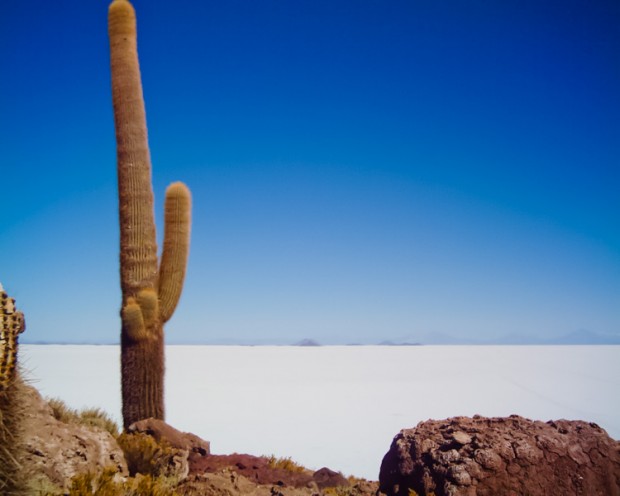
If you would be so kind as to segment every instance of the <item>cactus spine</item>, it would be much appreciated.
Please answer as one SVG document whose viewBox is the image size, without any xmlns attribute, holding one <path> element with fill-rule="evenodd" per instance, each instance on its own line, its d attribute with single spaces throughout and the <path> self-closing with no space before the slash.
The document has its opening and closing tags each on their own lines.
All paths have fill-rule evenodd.
<svg viewBox="0 0 620 496">
<path fill-rule="evenodd" d="M 23 434 L 25 413 L 22 401 L 23 391 L 23 383 L 19 375 L 17 366 L 18 346 L 18 335 L 25 330 L 25 322 L 23 314 L 16 309 L 14 300 L 10 298 L 0 284 L 0 432 L 0 494 L 11 495 L 17 495 L 26 494 L 26 474 L 20 462 L 22 445 L 21 438 Z"/>
<path fill-rule="evenodd" d="M 122 298 L 121 360 L 123 419 L 125 429 L 134 422 L 149 417 L 164 419 L 163 387 L 164 383 L 164 350 L 163 325 L 172 315 L 180 297 L 185 274 L 189 247 L 191 198 L 188 188 L 180 182 L 170 185 L 166 191 L 164 237 L 161 261 L 158 266 L 150 157 L 147 136 L 146 120 L 138 60 L 135 11 L 128 0 L 114 0 L 109 6 L 108 21 L 111 61 L 112 89 L 117 148 L 120 237 L 120 263 Z"/>
</svg>

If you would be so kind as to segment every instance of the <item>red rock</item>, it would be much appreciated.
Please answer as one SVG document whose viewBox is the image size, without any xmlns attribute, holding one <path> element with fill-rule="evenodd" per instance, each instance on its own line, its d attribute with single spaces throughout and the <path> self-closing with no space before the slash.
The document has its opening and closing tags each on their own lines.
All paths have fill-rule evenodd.
<svg viewBox="0 0 620 496">
<path fill-rule="evenodd" d="M 559 420 L 545 423 L 516 416 L 505 418 L 487 418 L 476 416 L 474 418 L 458 417 L 440 421 L 426 421 L 411 429 L 404 429 L 395 437 L 390 449 L 383 459 L 380 472 L 380 491 L 389 496 L 408 496 L 412 490 L 418 495 L 455 496 L 512 496 L 517 495 L 542 496 L 555 495 L 620 496 L 620 443 L 609 437 L 606 432 L 595 424 L 579 421 Z"/>
</svg>

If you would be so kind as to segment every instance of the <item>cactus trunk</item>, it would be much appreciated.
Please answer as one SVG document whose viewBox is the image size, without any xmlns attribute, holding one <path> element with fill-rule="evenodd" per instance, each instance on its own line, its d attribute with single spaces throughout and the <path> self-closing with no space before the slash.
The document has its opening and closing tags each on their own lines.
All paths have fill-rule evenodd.
<svg viewBox="0 0 620 496">
<path fill-rule="evenodd" d="M 162 326 L 159 327 L 159 335 L 155 338 L 150 337 L 141 341 L 135 342 L 123 333 L 121 335 L 121 351 L 122 411 L 124 428 L 141 419 L 151 418 L 165 419 L 163 382 L 164 376 L 164 343 Z"/>
<path fill-rule="evenodd" d="M 26 487 L 28 474 L 23 466 L 23 447 L 22 443 L 26 414 L 23 400 L 24 394 L 24 385 L 18 372 L 18 335 L 25 330 L 25 323 L 23 313 L 16 311 L 14 299 L 10 298 L 0 284 L 0 494 L 11 495 L 22 495 L 29 494 Z"/>
<path fill-rule="evenodd" d="M 136 19 L 134 9 L 128 0 L 113 0 L 108 13 L 113 103 L 117 146 L 120 240 L 120 265 L 122 298 L 121 359 L 123 419 L 125 429 L 134 422 L 149 417 L 164 419 L 164 344 L 163 325 L 172 315 L 179 299 L 185 274 L 189 247 L 191 197 L 188 188 L 180 182 L 171 185 L 166 195 L 164 245 L 161 264 L 158 266 L 154 212 L 154 198 L 151 182 L 151 167 L 144 105 L 137 50 Z"/>
</svg>

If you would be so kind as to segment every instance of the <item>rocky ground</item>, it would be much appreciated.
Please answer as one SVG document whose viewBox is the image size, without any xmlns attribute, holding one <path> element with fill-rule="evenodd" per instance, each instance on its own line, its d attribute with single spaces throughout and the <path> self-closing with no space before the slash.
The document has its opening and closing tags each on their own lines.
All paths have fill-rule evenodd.
<svg viewBox="0 0 620 496">
<path fill-rule="evenodd" d="M 327 468 L 311 471 L 288 460 L 242 454 L 217 455 L 211 453 L 209 442 L 192 434 L 180 432 L 162 421 L 147 419 L 131 426 L 128 433 L 114 435 L 104 429 L 61 420 L 34 388 L 27 387 L 26 402 L 27 418 L 24 467 L 29 467 L 32 495 L 63 495 L 80 496 L 85 494 L 128 495 L 228 496 L 237 495 L 260 496 L 355 496 L 383 494 L 387 496 L 512 496 L 583 495 L 620 496 L 620 442 L 611 439 L 604 430 L 592 423 L 562 420 L 547 422 L 532 421 L 518 416 L 504 418 L 458 417 L 440 421 L 428 420 L 411 429 L 404 429 L 395 438 L 382 463 L 379 482 L 348 478 Z M 110 492 L 102 492 L 105 485 L 123 488 Z"/>
<path fill-rule="evenodd" d="M 241 454 L 219 455 L 211 454 L 209 443 L 192 434 L 180 432 L 164 422 L 151 419 L 139 422 L 130 427 L 130 433 L 116 437 L 102 428 L 58 420 L 51 407 L 33 387 L 27 387 L 26 401 L 28 414 L 24 464 L 30 472 L 32 494 L 39 495 L 83 494 L 70 491 L 79 475 L 90 474 L 87 480 L 97 495 L 97 485 L 111 473 L 117 481 L 128 480 L 139 472 L 167 481 L 168 490 L 160 494 L 223 496 L 237 495 L 266 496 L 309 496 L 329 494 L 347 496 L 375 495 L 379 482 L 348 478 L 327 468 L 311 471 L 287 459 L 278 459 Z"/>
</svg>

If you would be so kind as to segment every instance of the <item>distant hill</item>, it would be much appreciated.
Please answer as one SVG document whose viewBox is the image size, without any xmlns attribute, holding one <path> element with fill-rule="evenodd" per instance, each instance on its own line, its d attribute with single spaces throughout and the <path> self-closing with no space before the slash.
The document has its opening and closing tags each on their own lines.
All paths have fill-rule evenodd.
<svg viewBox="0 0 620 496">
<path fill-rule="evenodd" d="M 422 344 L 418 342 L 410 342 L 406 341 L 402 342 L 396 342 L 388 340 L 384 340 L 386 341 L 382 341 L 377 345 L 384 346 L 419 346 Z"/>
<path fill-rule="evenodd" d="M 531 334 L 519 333 L 515 333 L 494 339 L 474 339 L 459 337 L 448 334 L 438 332 L 430 333 L 420 337 L 407 336 L 381 341 L 378 345 L 390 346 L 409 345 L 413 344 L 432 345 L 620 345 L 620 334 L 602 334 L 582 329 L 551 338 L 544 338 Z"/>
<path fill-rule="evenodd" d="M 516 333 L 493 339 L 482 339 L 476 340 L 437 332 L 419 336 L 412 335 L 395 337 L 375 343 L 351 343 L 332 341 L 328 344 L 338 345 L 359 346 L 370 344 L 385 346 L 453 345 L 620 345 L 620 334 L 602 334 L 583 329 L 551 338 L 542 338 L 534 334 Z M 197 345 L 252 346 L 295 346 L 310 347 L 323 346 L 317 341 L 310 338 L 303 339 L 292 344 L 284 338 L 245 338 L 241 339 L 227 338 L 221 339 L 215 338 L 202 341 L 173 341 L 166 344 L 175 345 Z M 118 341 L 98 342 L 81 341 L 77 342 L 61 341 L 34 341 L 23 339 L 20 344 L 34 344 L 43 345 L 52 344 L 75 345 L 119 345 Z"/>
<path fill-rule="evenodd" d="M 302 340 L 295 343 L 294 342 L 294 346 L 309 347 L 317 347 L 322 345 L 316 341 L 311 339 L 305 338 L 307 339 L 302 339 Z"/>
<path fill-rule="evenodd" d="M 620 345 L 620 335 L 601 334 L 582 329 L 569 333 L 551 338 L 542 338 L 530 335 L 526 335 L 512 334 L 504 337 L 498 340 L 497 344 L 516 345 Z"/>
<path fill-rule="evenodd" d="M 599 334 L 586 330 L 581 329 L 551 340 L 547 340 L 544 344 L 555 344 L 578 345 L 620 345 L 620 335 Z"/>
</svg>

